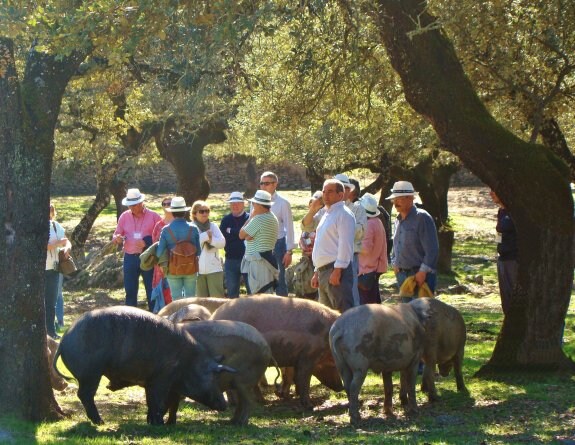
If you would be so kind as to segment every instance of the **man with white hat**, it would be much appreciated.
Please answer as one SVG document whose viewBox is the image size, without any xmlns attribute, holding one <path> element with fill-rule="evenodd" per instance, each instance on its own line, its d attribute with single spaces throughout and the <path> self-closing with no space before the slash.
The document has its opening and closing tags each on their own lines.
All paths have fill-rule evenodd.
<svg viewBox="0 0 575 445">
<path fill-rule="evenodd" d="M 364 208 L 361 206 L 359 201 L 353 202 L 351 199 L 351 193 L 356 187 L 346 174 L 341 173 L 334 176 L 334 178 L 342 183 L 344 187 L 344 202 L 346 206 L 352 213 L 355 219 L 354 240 L 354 248 L 352 264 L 353 268 L 353 285 L 352 290 L 354 301 L 354 305 L 359 305 L 358 279 L 359 267 L 359 263 L 358 256 L 361 251 L 363 238 L 367 225 L 367 216 Z M 313 231 L 318 224 L 325 211 L 316 205 L 312 205 L 311 210 L 304 218 L 302 222 L 302 230 L 307 231 Z M 314 210 L 317 213 L 313 214 Z"/>
<path fill-rule="evenodd" d="M 137 306 L 137 298 L 139 286 L 139 276 L 141 275 L 143 280 L 149 309 L 152 310 L 153 306 L 150 298 L 152 290 L 153 269 L 146 271 L 140 270 L 140 260 L 139 255 L 152 244 L 152 234 L 155 224 L 162 219 L 158 214 L 146 208 L 144 202 L 146 197 L 136 188 L 128 189 L 126 196 L 121 203 L 129 208 L 119 216 L 117 227 L 112 238 L 113 242 L 119 245 L 123 244 L 124 255 L 123 262 L 123 268 L 125 295 L 125 304 L 131 306 Z"/>
<path fill-rule="evenodd" d="M 273 254 L 273 250 L 276 244 L 279 227 L 278 220 L 271 210 L 273 203 L 271 194 L 263 190 L 258 190 L 250 201 L 253 206 L 252 212 L 239 233 L 239 238 L 246 241 L 246 248 L 240 271 L 247 275 L 248 294 L 253 294 L 271 292 L 275 289 L 279 273 L 277 260 Z"/>
<path fill-rule="evenodd" d="M 436 271 L 439 249 L 436 227 L 432 217 L 428 212 L 415 206 L 414 199 L 417 194 L 410 182 L 404 181 L 395 182 L 391 191 L 391 195 L 386 198 L 392 201 L 394 206 L 398 213 L 393 240 L 393 249 L 391 261 L 396 277 L 399 289 L 407 277 L 414 276 L 418 287 L 422 286 L 424 282 L 428 284 L 431 291 L 435 292 L 436 282 Z M 404 302 L 410 301 L 412 297 L 403 297 Z"/>
<path fill-rule="evenodd" d="M 225 250 L 225 256 L 224 271 L 226 290 L 226 296 L 230 298 L 235 298 L 239 297 L 240 289 L 240 283 L 242 275 L 241 270 L 241 264 L 245 251 L 245 244 L 243 240 L 239 238 L 239 234 L 240 230 L 248 219 L 249 215 L 244 210 L 245 206 L 243 194 L 238 191 L 234 191 L 230 195 L 226 202 L 229 203 L 231 212 L 223 217 L 220 226 L 220 230 L 224 236 L 226 241 Z"/>
<path fill-rule="evenodd" d="M 297 247 L 294 237 L 293 217 L 290 202 L 276 192 L 279 183 L 278 176 L 269 170 L 261 174 L 260 183 L 260 189 L 266 191 L 271 195 L 273 201 L 271 212 L 276 216 L 279 226 L 276 243 L 273 250 L 279 269 L 279 276 L 276 290 L 276 294 L 282 296 L 288 296 L 288 291 L 285 275 L 285 269 L 290 266 L 292 261 L 293 249 Z"/>
<path fill-rule="evenodd" d="M 344 197 L 344 186 L 338 179 L 327 179 L 323 186 L 323 199 L 326 209 L 317 225 L 316 236 L 312 254 L 312 259 L 315 270 L 312 280 L 312 287 L 319 289 L 319 302 L 324 304 L 343 313 L 346 310 L 357 305 L 354 299 L 352 290 L 353 284 L 353 245 L 355 226 L 355 219 L 352 212 L 345 206 Z M 314 202 L 305 218 L 313 219 L 314 211 Z"/>
</svg>

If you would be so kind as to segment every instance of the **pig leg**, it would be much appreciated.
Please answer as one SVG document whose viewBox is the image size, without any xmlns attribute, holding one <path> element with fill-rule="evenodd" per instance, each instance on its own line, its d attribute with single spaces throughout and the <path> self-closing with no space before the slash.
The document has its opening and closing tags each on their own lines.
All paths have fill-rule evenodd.
<svg viewBox="0 0 575 445">
<path fill-rule="evenodd" d="M 104 423 L 100 416 L 94 401 L 94 397 L 98 388 L 101 377 L 99 373 L 98 375 L 88 378 L 78 379 L 79 385 L 77 394 L 84 408 L 89 419 L 95 424 L 102 424 Z"/>
<path fill-rule="evenodd" d="M 427 360 L 425 364 L 424 371 L 422 376 L 421 391 L 427 393 L 429 402 L 437 401 L 438 399 L 435 383 L 435 373 L 434 371 L 436 367 L 434 361 Z"/>
<path fill-rule="evenodd" d="M 174 391 L 170 391 L 166 401 L 169 413 L 167 421 L 167 424 L 176 424 L 177 412 L 181 398 L 181 397 L 178 393 Z"/>
<path fill-rule="evenodd" d="M 147 407 L 148 407 L 147 422 L 152 425 L 163 425 L 164 423 L 163 417 L 167 410 L 166 395 L 169 391 L 164 391 L 163 385 L 151 384 L 145 387 Z"/>
<path fill-rule="evenodd" d="M 300 399 L 300 402 L 305 410 L 314 409 L 309 396 L 310 390 L 310 382 L 314 365 L 313 361 L 306 357 L 306 359 L 301 359 L 295 368 L 295 374 L 296 392 Z"/>
<path fill-rule="evenodd" d="M 248 424 L 249 413 L 252 402 L 252 393 L 251 388 L 241 384 L 236 387 L 237 393 L 237 403 L 233 418 L 231 420 L 232 424 L 244 426 Z"/>
<path fill-rule="evenodd" d="M 383 383 L 384 389 L 384 414 L 388 416 L 394 416 L 393 409 L 393 391 L 392 372 L 382 372 Z"/>
<path fill-rule="evenodd" d="M 275 391 L 275 393 L 279 398 L 286 399 L 290 399 L 290 388 L 294 381 L 294 367 L 286 367 L 281 369 L 282 381 L 281 389 Z"/>
<path fill-rule="evenodd" d="M 353 425 L 357 425 L 361 419 L 359 409 L 359 394 L 367 373 L 367 369 L 355 369 L 353 372 L 353 376 L 351 382 L 349 386 L 349 391 L 348 395 L 349 405 L 350 423 Z"/>
<path fill-rule="evenodd" d="M 419 361 L 419 357 L 408 367 L 400 372 L 400 380 L 401 384 L 400 389 L 400 399 L 406 415 L 411 415 L 417 413 L 417 405 L 415 395 L 415 389 L 417 377 L 417 372 Z"/>
</svg>

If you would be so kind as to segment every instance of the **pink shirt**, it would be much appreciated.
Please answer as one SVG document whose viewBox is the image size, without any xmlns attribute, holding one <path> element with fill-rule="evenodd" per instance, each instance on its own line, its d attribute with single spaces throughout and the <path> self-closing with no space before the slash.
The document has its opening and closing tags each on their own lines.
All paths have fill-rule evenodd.
<svg viewBox="0 0 575 445">
<path fill-rule="evenodd" d="M 139 217 L 135 217 L 130 210 L 123 212 L 119 218 L 117 227 L 114 233 L 114 237 L 118 235 L 124 237 L 124 244 L 123 248 L 125 253 L 132 254 L 139 254 L 144 250 L 138 246 L 138 241 L 143 239 L 147 236 L 151 238 L 154 227 L 161 218 L 158 214 L 145 208 L 143 214 Z"/>
<path fill-rule="evenodd" d="M 359 260 L 359 276 L 369 272 L 374 272 L 383 273 L 387 271 L 388 262 L 387 257 L 387 249 L 385 233 L 383 225 L 380 219 L 376 217 L 368 218 L 367 227 L 362 243 L 362 248 L 358 258 Z"/>
</svg>

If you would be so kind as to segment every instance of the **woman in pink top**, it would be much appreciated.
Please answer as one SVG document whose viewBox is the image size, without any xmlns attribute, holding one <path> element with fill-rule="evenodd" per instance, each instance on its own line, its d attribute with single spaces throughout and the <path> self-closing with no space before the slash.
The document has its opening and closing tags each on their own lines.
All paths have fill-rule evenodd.
<svg viewBox="0 0 575 445">
<path fill-rule="evenodd" d="M 379 213 L 376 198 L 367 192 L 361 199 L 361 204 L 365 209 L 368 219 L 367 228 L 363 238 L 362 249 L 359 255 L 359 266 L 358 287 L 360 298 L 360 304 L 381 303 L 381 299 L 379 289 L 379 276 L 383 273 L 387 271 L 388 260 L 387 259 L 387 246 L 385 232 L 382 222 L 378 217 Z"/>
</svg>

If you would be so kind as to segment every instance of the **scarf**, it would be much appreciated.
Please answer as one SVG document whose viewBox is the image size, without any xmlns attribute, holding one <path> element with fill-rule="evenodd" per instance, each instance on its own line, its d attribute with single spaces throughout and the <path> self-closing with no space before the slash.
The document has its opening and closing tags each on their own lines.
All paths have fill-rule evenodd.
<svg viewBox="0 0 575 445">
<path fill-rule="evenodd" d="M 200 233 L 206 232 L 206 231 L 210 229 L 210 222 L 209 220 L 204 223 L 200 223 L 199 221 L 195 220 L 194 223 L 197 227 Z M 210 243 L 207 242 L 205 243 L 209 249 L 213 247 Z"/>
</svg>

